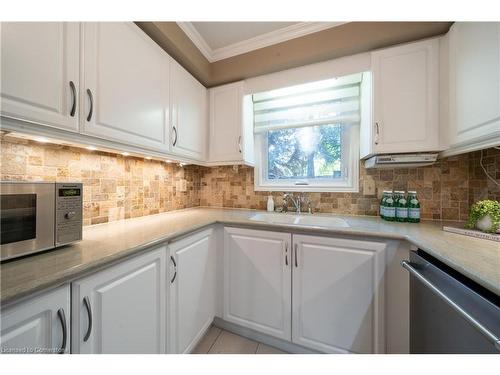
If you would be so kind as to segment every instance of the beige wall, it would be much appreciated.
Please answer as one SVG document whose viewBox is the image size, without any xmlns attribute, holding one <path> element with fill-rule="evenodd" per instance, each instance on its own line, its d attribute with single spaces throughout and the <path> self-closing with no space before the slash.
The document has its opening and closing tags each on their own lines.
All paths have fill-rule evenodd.
<svg viewBox="0 0 500 375">
<path fill-rule="evenodd" d="M 211 80 L 211 66 L 209 62 L 175 22 L 134 22 L 162 48 L 173 58 L 178 62 L 206 87 Z"/>
<path fill-rule="evenodd" d="M 206 86 L 210 87 L 296 67 L 364 52 L 397 44 L 444 34 L 449 30 L 452 22 L 352 22 L 277 44 L 211 63 L 206 59 L 175 22 L 135 22 L 168 53 Z"/>
</svg>

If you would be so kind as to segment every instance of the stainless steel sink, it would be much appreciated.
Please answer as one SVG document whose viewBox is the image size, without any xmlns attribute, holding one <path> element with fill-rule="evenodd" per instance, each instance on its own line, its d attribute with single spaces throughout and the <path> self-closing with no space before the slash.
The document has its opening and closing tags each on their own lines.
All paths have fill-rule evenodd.
<svg viewBox="0 0 500 375">
<path fill-rule="evenodd" d="M 349 224 L 343 219 L 335 217 L 312 215 L 298 215 L 294 214 L 272 213 L 258 213 L 249 218 L 251 220 L 278 224 L 295 225 L 307 227 L 349 227 Z"/>
</svg>

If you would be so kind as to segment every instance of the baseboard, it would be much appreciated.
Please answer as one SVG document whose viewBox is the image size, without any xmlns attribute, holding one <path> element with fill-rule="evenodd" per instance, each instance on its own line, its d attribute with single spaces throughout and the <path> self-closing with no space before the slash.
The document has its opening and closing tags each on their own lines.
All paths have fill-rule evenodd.
<svg viewBox="0 0 500 375">
<path fill-rule="evenodd" d="M 199 332 L 197 336 L 192 342 L 183 354 L 191 354 L 193 351 L 198 345 L 202 340 L 210 328 L 213 323 L 209 321 L 205 325 L 201 331 Z"/>
<path fill-rule="evenodd" d="M 295 354 L 320 354 L 320 352 L 305 348 L 287 341 L 270 336 L 236 324 L 229 322 L 215 316 L 213 323 L 213 325 L 224 330 L 234 333 L 247 338 L 276 348 L 288 353 Z"/>
</svg>

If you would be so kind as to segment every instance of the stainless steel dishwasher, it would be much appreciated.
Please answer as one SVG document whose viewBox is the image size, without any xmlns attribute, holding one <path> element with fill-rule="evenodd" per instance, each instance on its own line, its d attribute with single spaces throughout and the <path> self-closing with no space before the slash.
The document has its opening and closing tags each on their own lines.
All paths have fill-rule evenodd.
<svg viewBox="0 0 500 375">
<path fill-rule="evenodd" d="M 473 282 L 423 251 L 410 252 L 410 261 L 402 261 L 402 265 L 410 274 L 410 353 L 420 354 L 459 353 L 493 353 L 500 354 L 500 298 L 495 294 Z"/>
</svg>

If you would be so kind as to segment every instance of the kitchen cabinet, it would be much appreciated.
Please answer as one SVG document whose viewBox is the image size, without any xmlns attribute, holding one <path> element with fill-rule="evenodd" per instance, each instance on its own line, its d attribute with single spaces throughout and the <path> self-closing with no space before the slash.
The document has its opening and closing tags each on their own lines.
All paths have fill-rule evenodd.
<svg viewBox="0 0 500 375">
<path fill-rule="evenodd" d="M 79 23 L 57 22 L 1 22 L 1 72 L 2 82 L 0 90 L 1 94 L 1 116 L 11 118 L 76 132 L 79 128 L 79 113 L 78 92 L 80 88 L 79 71 L 79 52 L 80 29 Z"/>
<path fill-rule="evenodd" d="M 170 86 L 170 57 L 141 30 L 134 23 L 116 22 L 101 22 L 99 23 L 83 23 L 83 83 L 80 91 L 82 114 L 82 133 L 97 137 L 164 152 L 168 151 L 169 144 Z"/>
<path fill-rule="evenodd" d="M 224 298 L 223 316 L 224 320 L 276 337 L 286 340 L 291 340 L 291 234 L 283 233 L 226 227 L 224 231 Z"/>
<path fill-rule="evenodd" d="M 214 164 L 242 164 L 253 165 L 254 161 L 253 136 L 253 104 L 251 96 L 244 96 L 244 82 L 238 82 L 213 88 L 209 90 L 210 117 L 209 130 L 209 163 Z"/>
<path fill-rule="evenodd" d="M 78 280 L 72 283 L 72 353 L 165 353 L 166 321 L 166 311 L 165 307 L 166 297 L 166 247 L 162 246 L 143 255 L 138 256 Z"/>
<path fill-rule="evenodd" d="M 169 301 L 169 353 L 189 353 L 195 346 L 213 321 L 215 312 L 215 247 L 213 229 L 208 229 L 175 242 L 169 245 L 170 265 L 169 281 L 170 285 Z"/>
<path fill-rule="evenodd" d="M 384 341 L 384 299 L 385 243 L 337 238 L 331 238 L 301 235 L 293 235 L 294 256 L 292 306 L 292 342 L 310 348 L 329 353 L 353 352 L 358 353 L 381 353 L 385 352 Z"/>
<path fill-rule="evenodd" d="M 458 22 L 453 24 L 448 35 L 449 41 L 449 111 L 448 137 L 451 149 L 456 149 L 465 152 L 500 144 L 500 23 L 480 22 Z"/>
<path fill-rule="evenodd" d="M 361 126 L 361 137 L 370 140 L 367 145 L 361 148 L 361 158 L 374 154 L 437 151 L 442 149 L 439 127 L 439 39 L 431 39 L 380 50 L 371 53 L 372 72 L 372 121 L 366 126 Z"/>
<path fill-rule="evenodd" d="M 206 88 L 202 85 L 182 67 L 172 59 L 171 68 L 171 93 L 172 111 L 171 130 L 172 138 L 171 145 L 173 154 L 199 160 L 205 160 L 207 140 L 207 95 Z"/>
<path fill-rule="evenodd" d="M 70 291 L 69 286 L 66 285 L 16 304 L 1 310 L 1 326 L 0 345 L 2 353 L 9 353 L 13 354 L 20 353 L 32 354 L 43 353 L 70 353 Z"/>
</svg>

